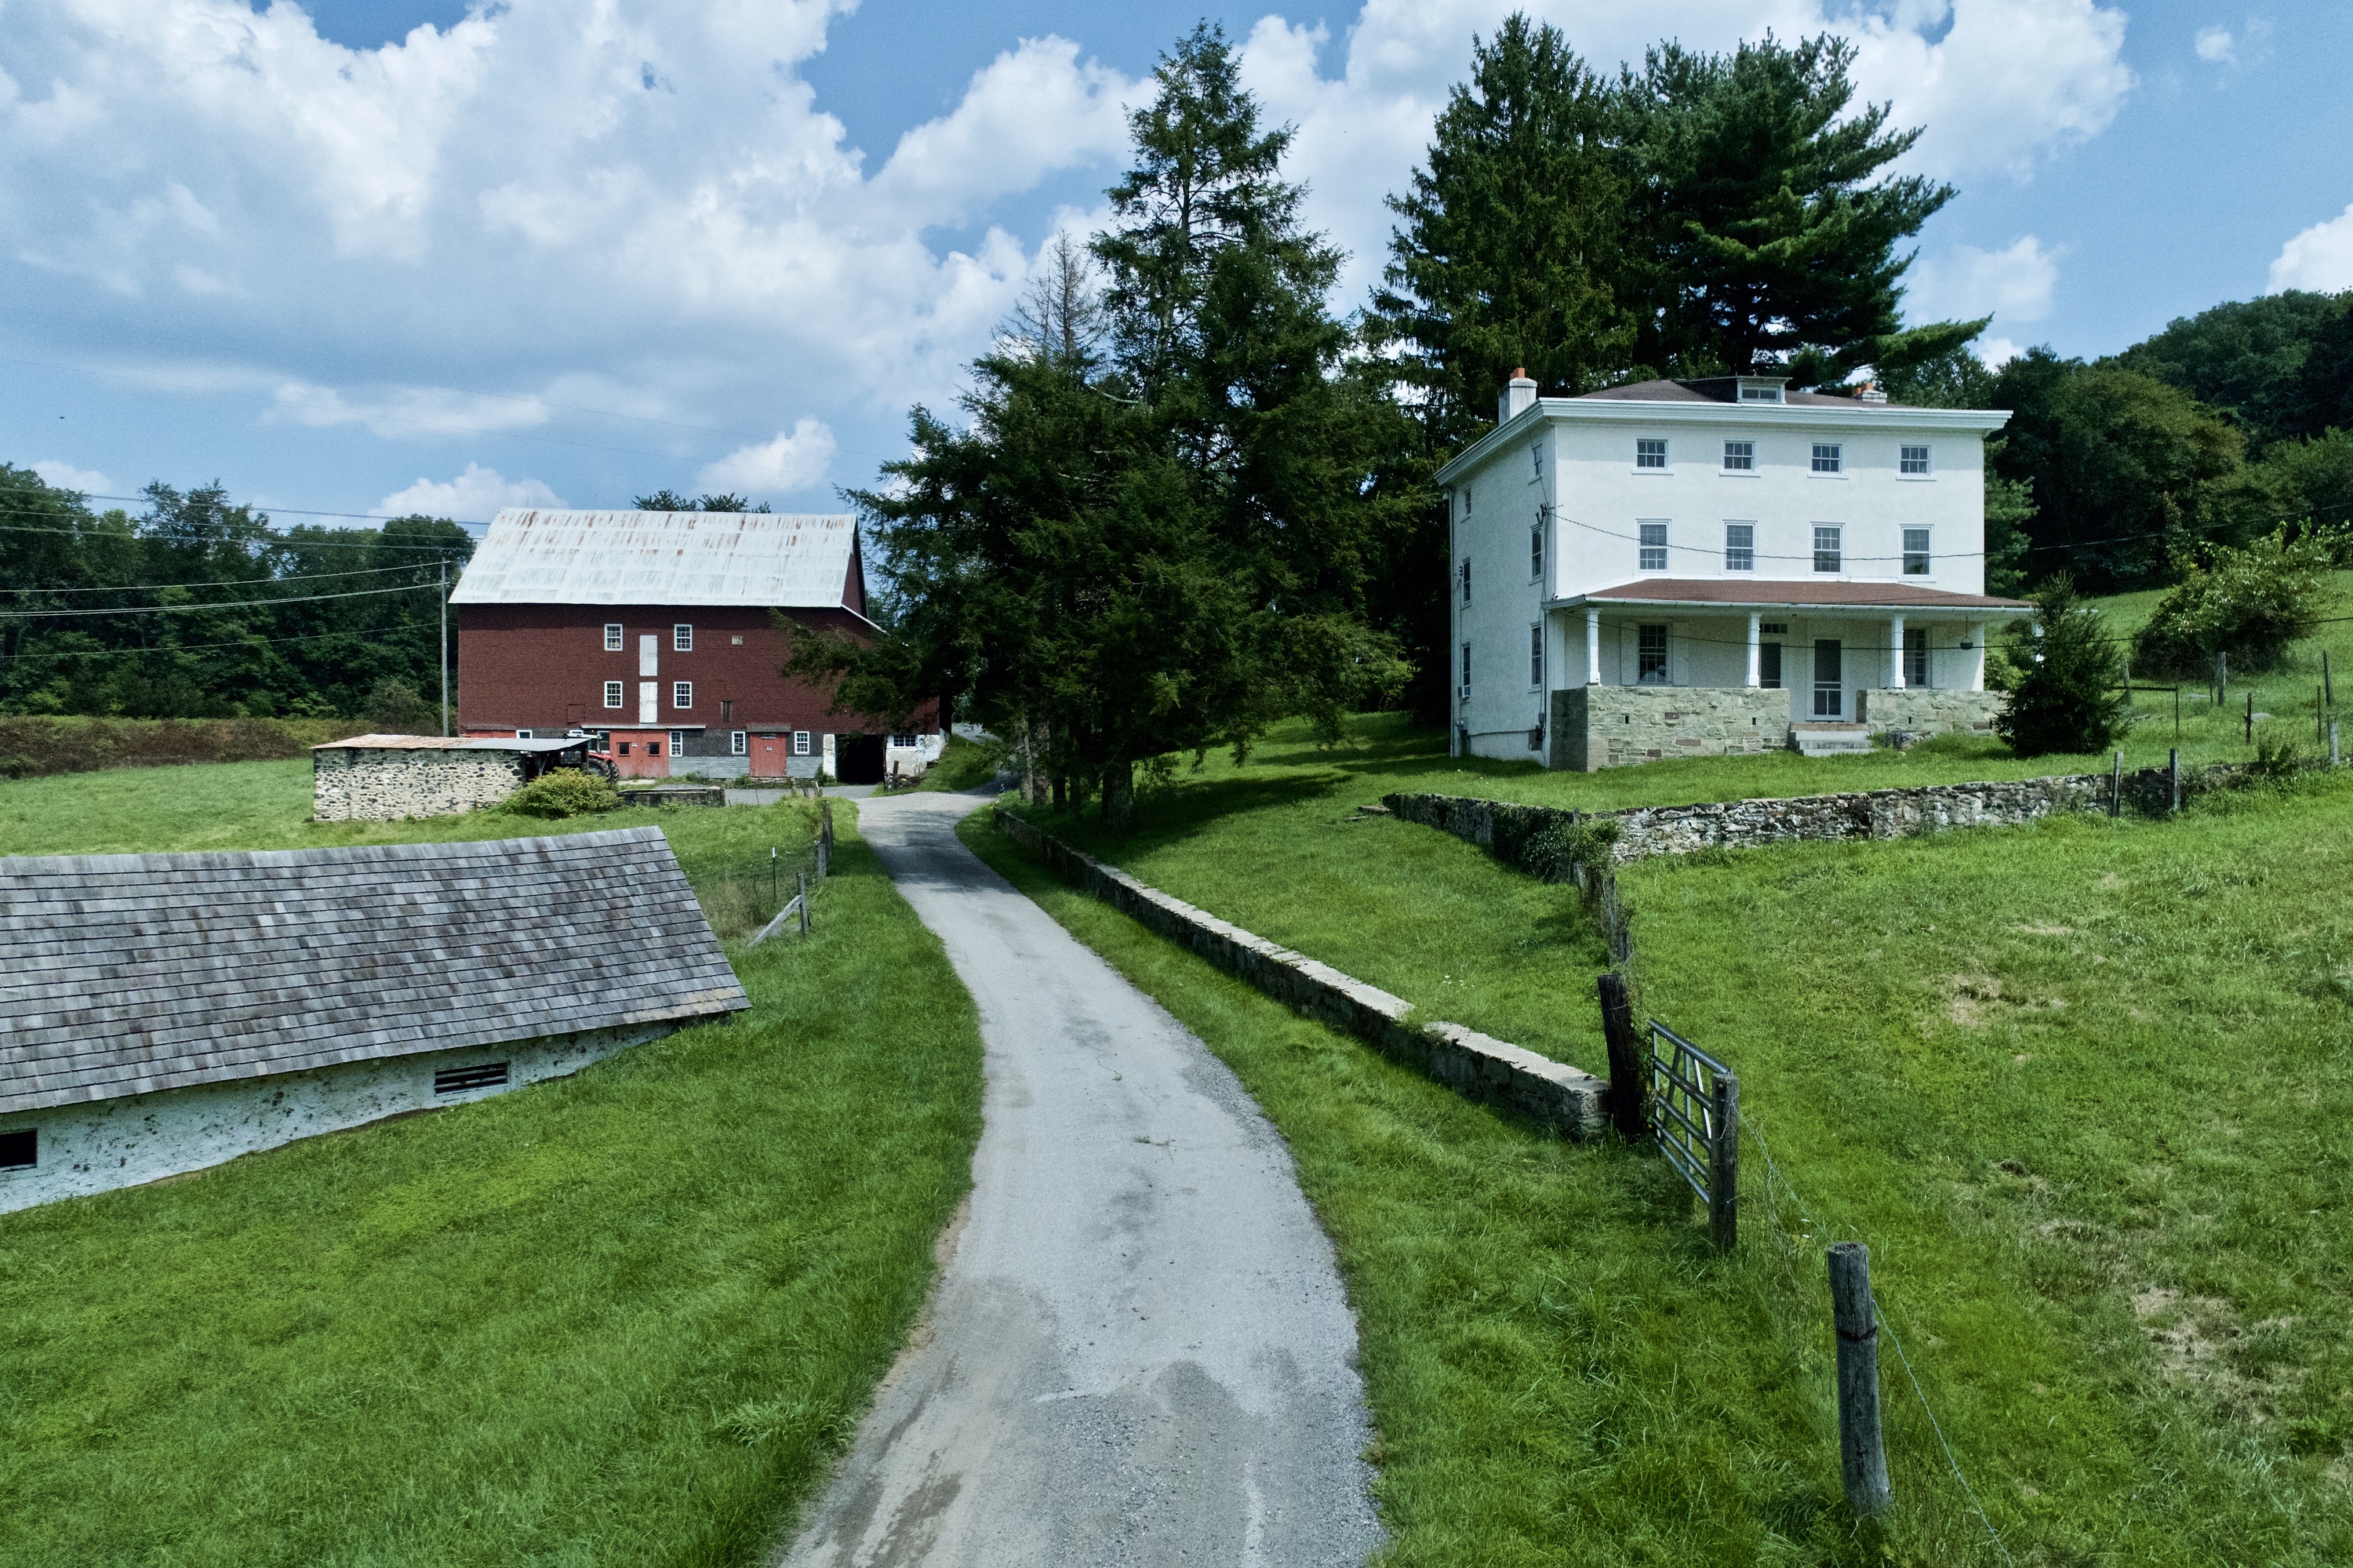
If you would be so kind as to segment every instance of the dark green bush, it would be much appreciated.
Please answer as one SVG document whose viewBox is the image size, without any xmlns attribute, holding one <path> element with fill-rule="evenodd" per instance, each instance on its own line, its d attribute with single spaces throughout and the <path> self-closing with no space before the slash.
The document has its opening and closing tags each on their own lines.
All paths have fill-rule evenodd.
<svg viewBox="0 0 2353 1568">
<path fill-rule="evenodd" d="M 2336 591 L 2328 577 L 2340 541 L 2332 531 L 2312 531 L 2291 542 L 2284 530 L 2244 548 L 2212 546 L 2204 563 L 2187 563 L 2183 580 L 2164 598 L 2133 642 L 2134 669 L 2152 675 L 2211 678 L 2216 654 L 2226 654 L 2233 671 L 2252 673 L 2279 668 L 2291 644 L 2309 635 L 2333 604 Z"/>
<path fill-rule="evenodd" d="M 577 769 L 559 768 L 549 771 L 518 789 L 499 808 L 508 813 L 550 819 L 597 813 L 616 809 L 623 803 L 620 793 L 610 780 Z"/>
<path fill-rule="evenodd" d="M 1611 847 L 1620 836 L 1620 823 L 1615 818 L 1603 817 L 1573 821 L 1556 821 L 1531 835 L 1524 851 L 1526 869 L 1553 880 L 1565 879 L 1576 864 L 1599 865 L 1608 862 Z"/>
</svg>

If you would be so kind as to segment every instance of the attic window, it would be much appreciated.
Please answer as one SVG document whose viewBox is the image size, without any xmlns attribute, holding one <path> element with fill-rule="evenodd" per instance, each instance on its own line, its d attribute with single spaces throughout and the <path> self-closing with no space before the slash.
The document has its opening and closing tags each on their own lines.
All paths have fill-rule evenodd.
<svg viewBox="0 0 2353 1568">
<path fill-rule="evenodd" d="M 505 1061 L 459 1067 L 439 1069 L 434 1074 L 434 1091 L 436 1095 L 447 1095 L 490 1087 L 505 1086 L 510 1081 L 510 1063 Z"/>
<path fill-rule="evenodd" d="M 0 1133 L 0 1170 L 18 1170 L 34 1168 L 37 1163 L 37 1129 L 28 1128 Z"/>
<path fill-rule="evenodd" d="M 1744 403 L 1783 404 L 1786 400 L 1784 395 L 1784 382 L 1778 380 L 1754 380 L 1743 378 L 1736 381 L 1738 401 Z"/>
</svg>

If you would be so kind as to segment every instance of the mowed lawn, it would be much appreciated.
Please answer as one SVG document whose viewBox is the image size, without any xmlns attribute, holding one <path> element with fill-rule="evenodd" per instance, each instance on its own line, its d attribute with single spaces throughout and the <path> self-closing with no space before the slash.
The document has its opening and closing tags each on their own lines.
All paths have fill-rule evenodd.
<svg viewBox="0 0 2353 1568">
<path fill-rule="evenodd" d="M 1615 1146 L 1568 1146 L 1476 1107 L 1276 1006 L 1055 883 L 977 821 L 966 837 L 1224 1054 L 1285 1133 L 1349 1275 L 1382 1451 L 1381 1501 L 1399 1563 L 1841 1562 L 2316 1564 L 2353 1560 L 2353 774 L 2211 796 L 2178 821 L 2081 818 L 1895 842 L 1799 846 L 1643 862 L 1622 870 L 1647 1009 L 1733 1062 L 1758 1130 L 1746 1149 L 1746 1244 L 1729 1263 L 1710 1255 L 1688 1192 L 1657 1157 Z M 1719 761 L 1620 770 L 1596 779 L 1450 762 L 1441 741 L 1376 721 L 1331 751 L 1281 736 L 1245 768 L 1218 758 L 1144 805 L 1140 831 L 1115 842 L 1065 816 L 1046 825 L 1181 897 L 1397 991 L 1420 1008 L 1603 1071 L 1593 991 L 1599 945 L 1567 889 L 1545 887 L 1441 833 L 1346 810 L 1398 787 L 1588 803 L 1788 792 L 1781 779 L 1907 782 L 1953 758 Z M 1956 1480 L 1892 1348 L 1882 1349 L 1899 1510 L 1884 1537 L 1854 1531 L 1840 1500 L 1824 1246 L 1844 1237 L 1871 1243 L 1880 1297 L 2000 1544 Z M 1979 774 L 2057 769 L 1997 757 Z"/>
<path fill-rule="evenodd" d="M 980 1045 L 969 998 L 837 806 L 839 845 L 810 938 L 729 949 L 754 1008 L 628 1051 L 562 1081 L 251 1156 L 188 1178 L 0 1217 L 0 1564 L 743 1564 L 761 1562 L 817 1483 L 903 1341 L 930 1283 L 934 1240 L 965 1190 L 979 1122 Z M 299 761 L 104 773 L 0 784 L 0 849 L 47 853 L 509 836 L 659 822 L 700 889 L 807 842 L 805 807 L 636 812 L 554 824 L 482 815 L 406 824 L 308 824 L 308 765 Z"/>
</svg>

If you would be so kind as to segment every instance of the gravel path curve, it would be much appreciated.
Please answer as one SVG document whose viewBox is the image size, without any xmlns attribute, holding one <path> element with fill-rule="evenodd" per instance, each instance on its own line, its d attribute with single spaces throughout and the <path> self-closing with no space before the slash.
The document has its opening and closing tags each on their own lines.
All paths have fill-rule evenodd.
<svg viewBox="0 0 2353 1568">
<path fill-rule="evenodd" d="M 975 797 L 930 793 L 865 802 L 859 828 L 976 999 L 986 1048 L 985 1127 L 974 1159 L 975 1186 L 924 1330 L 891 1374 L 828 1492 L 783 1562 L 828 1568 L 897 1565 L 1358 1564 L 1385 1540 L 1369 1502 L 1368 1425 L 1355 1362 L 1356 1331 L 1329 1245 L 1298 1188 L 1288 1150 L 1230 1072 L 1183 1027 L 972 854 L 953 834 Z"/>
</svg>

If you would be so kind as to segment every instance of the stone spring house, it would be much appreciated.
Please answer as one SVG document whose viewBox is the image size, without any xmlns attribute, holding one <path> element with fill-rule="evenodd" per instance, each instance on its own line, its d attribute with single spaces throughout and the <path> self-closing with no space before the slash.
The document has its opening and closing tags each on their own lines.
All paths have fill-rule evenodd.
<svg viewBox="0 0 2353 1568">
<path fill-rule="evenodd" d="M 583 768 L 590 742 L 586 738 L 449 737 L 370 734 L 313 747 L 315 821 L 393 820 L 454 813 L 497 805 L 527 781 L 554 768 Z"/>
<path fill-rule="evenodd" d="M 1983 440 L 2009 418 L 2002 411 L 1933 409 L 1788 390 L 1781 380 L 1759 377 L 1647 382 L 1568 398 L 1536 398 L 1535 382 L 1515 376 L 1503 396 L 1498 427 L 1439 471 L 1451 514 L 1456 754 L 1526 758 L 1577 771 L 1672 756 L 1751 752 L 1794 744 L 1808 751 L 1860 748 L 1873 731 L 1988 728 L 2002 700 L 1983 683 L 1988 629 L 2027 606 L 1983 593 Z"/>
<path fill-rule="evenodd" d="M 864 638 L 876 629 L 866 616 L 862 561 L 855 520 L 849 515 L 567 511 L 512 508 L 500 511 L 449 599 L 459 611 L 459 730 L 468 736 L 561 737 L 583 730 L 608 737 L 617 767 L 627 777 L 816 777 L 819 770 L 846 782 L 877 782 L 891 771 L 919 772 L 939 755 L 943 741 L 935 705 L 918 715 L 913 730 L 894 732 L 881 716 L 828 714 L 829 694 L 781 673 L 788 649 L 771 615 L 780 609 L 804 624 Z"/>
<path fill-rule="evenodd" d="M 486 1096 L 575 1070 L 622 1048 L 749 1005 L 659 830 L 642 828 L 544 839 L 289 851 L 0 859 L 0 1212 L 176 1175 L 311 1135 Z"/>
</svg>

